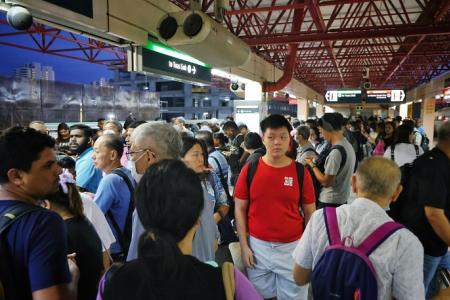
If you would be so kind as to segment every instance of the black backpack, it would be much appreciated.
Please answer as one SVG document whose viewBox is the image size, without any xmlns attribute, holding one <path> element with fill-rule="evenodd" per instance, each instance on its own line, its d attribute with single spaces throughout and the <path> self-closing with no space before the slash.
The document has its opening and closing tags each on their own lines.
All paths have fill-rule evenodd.
<svg viewBox="0 0 450 300">
<path fill-rule="evenodd" d="M 338 173 L 341 171 L 346 162 L 347 156 L 345 149 L 342 145 L 335 145 L 321 152 L 319 156 L 316 161 L 316 165 L 319 170 L 323 173 L 324 173 L 325 169 L 325 165 L 326 159 L 330 153 L 333 149 L 337 149 L 340 152 L 341 156 L 341 160 L 340 167 Z M 309 166 L 308 168 L 307 168 L 310 173 L 312 178 L 315 191 L 316 198 L 316 202 L 318 201 L 322 188 L 321 184 L 316 177 L 313 171 Z"/>
<path fill-rule="evenodd" d="M 130 198 L 125 225 L 123 232 L 122 232 L 110 209 L 107 213 L 107 215 L 110 219 L 115 231 L 119 234 L 118 241 L 125 259 L 127 257 L 131 241 L 132 233 L 132 216 L 135 206 L 135 202 L 134 198 L 135 190 L 129 178 L 124 172 L 119 169 L 115 169 L 110 173 L 120 176 L 125 182 L 129 190 L 130 194 Z"/>
<path fill-rule="evenodd" d="M 295 162 L 296 166 L 297 176 L 299 188 L 299 211 L 302 216 L 304 216 L 302 208 L 303 196 L 303 183 L 304 171 L 304 167 L 301 163 L 297 162 Z M 250 189 L 252 181 L 256 173 L 259 161 L 259 159 L 255 159 L 248 162 L 247 178 L 246 179 L 248 194 L 248 198 L 250 198 Z"/>
<path fill-rule="evenodd" d="M 31 294 L 26 294 L 31 291 L 26 291 L 23 287 L 15 282 L 12 275 L 14 273 L 13 270 L 12 260 L 6 244 L 6 235 L 4 234 L 9 227 L 17 220 L 23 216 L 37 210 L 44 210 L 41 207 L 23 202 L 17 201 L 18 202 L 4 212 L 0 217 L 0 299 L 31 299 Z M 6 290 L 5 287 L 9 287 Z"/>
</svg>

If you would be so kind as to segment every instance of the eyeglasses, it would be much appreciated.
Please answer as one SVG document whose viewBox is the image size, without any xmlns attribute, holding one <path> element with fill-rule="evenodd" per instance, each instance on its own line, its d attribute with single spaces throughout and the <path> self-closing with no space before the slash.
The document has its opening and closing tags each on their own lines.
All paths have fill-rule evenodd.
<svg viewBox="0 0 450 300">
<path fill-rule="evenodd" d="M 150 150 L 150 152 L 151 152 L 155 155 L 153 151 L 149 148 L 145 148 L 147 149 L 144 149 L 136 151 L 128 151 L 126 154 L 126 156 L 128 160 L 132 160 L 132 158 L 135 154 L 144 152 L 145 151 Z"/>
</svg>

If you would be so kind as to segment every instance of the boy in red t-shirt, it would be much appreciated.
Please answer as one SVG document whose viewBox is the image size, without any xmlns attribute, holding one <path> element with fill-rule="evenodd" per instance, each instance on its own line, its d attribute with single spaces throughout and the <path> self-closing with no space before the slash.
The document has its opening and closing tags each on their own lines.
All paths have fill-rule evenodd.
<svg viewBox="0 0 450 300">
<path fill-rule="evenodd" d="M 237 224 L 237 229 L 241 246 L 243 262 L 247 268 L 248 277 L 260 293 L 266 299 L 307 299 L 307 288 L 298 287 L 294 282 L 292 270 L 294 262 L 292 254 L 303 231 L 303 222 L 307 223 L 311 215 L 315 210 L 315 198 L 314 189 L 311 177 L 308 171 L 304 169 L 302 191 L 298 184 L 295 161 L 287 156 L 289 145 L 291 126 L 287 120 L 281 115 L 271 115 L 263 120 L 260 125 L 263 136 L 263 142 L 267 151 L 265 155 L 259 159 L 257 169 L 249 188 L 247 184 L 248 164 L 243 168 L 236 185 L 235 192 L 235 216 Z M 302 209 L 304 213 L 304 221 L 299 212 L 300 193 L 302 193 Z"/>
</svg>

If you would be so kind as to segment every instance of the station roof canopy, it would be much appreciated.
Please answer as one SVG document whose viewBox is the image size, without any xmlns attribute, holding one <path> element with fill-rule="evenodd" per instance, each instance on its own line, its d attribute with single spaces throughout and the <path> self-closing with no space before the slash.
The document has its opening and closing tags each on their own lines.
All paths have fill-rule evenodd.
<svg viewBox="0 0 450 300">
<path fill-rule="evenodd" d="M 224 25 L 233 33 L 249 44 L 255 53 L 282 70 L 285 69 L 290 45 L 296 45 L 294 78 L 323 93 L 326 89 L 360 86 L 365 68 L 369 69 L 369 77 L 373 87 L 394 87 L 408 89 L 428 81 L 450 70 L 450 1 L 446 0 L 342 0 L 338 1 L 324 0 L 232 0 L 224 18 Z M 214 10 L 214 0 L 202 0 L 202 10 L 213 16 Z M 170 0 L 183 9 L 188 9 L 190 1 L 178 0 Z"/>
</svg>

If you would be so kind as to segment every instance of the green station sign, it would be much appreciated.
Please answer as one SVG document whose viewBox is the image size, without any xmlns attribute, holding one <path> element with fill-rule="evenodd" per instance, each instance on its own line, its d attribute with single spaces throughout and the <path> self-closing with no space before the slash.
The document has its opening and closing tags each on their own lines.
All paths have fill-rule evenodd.
<svg viewBox="0 0 450 300">
<path fill-rule="evenodd" d="M 164 75 L 173 78 L 195 83 L 209 84 L 211 81 L 211 70 L 210 66 L 196 59 L 160 43 L 151 40 L 148 45 L 142 48 L 142 71 Z"/>
</svg>

